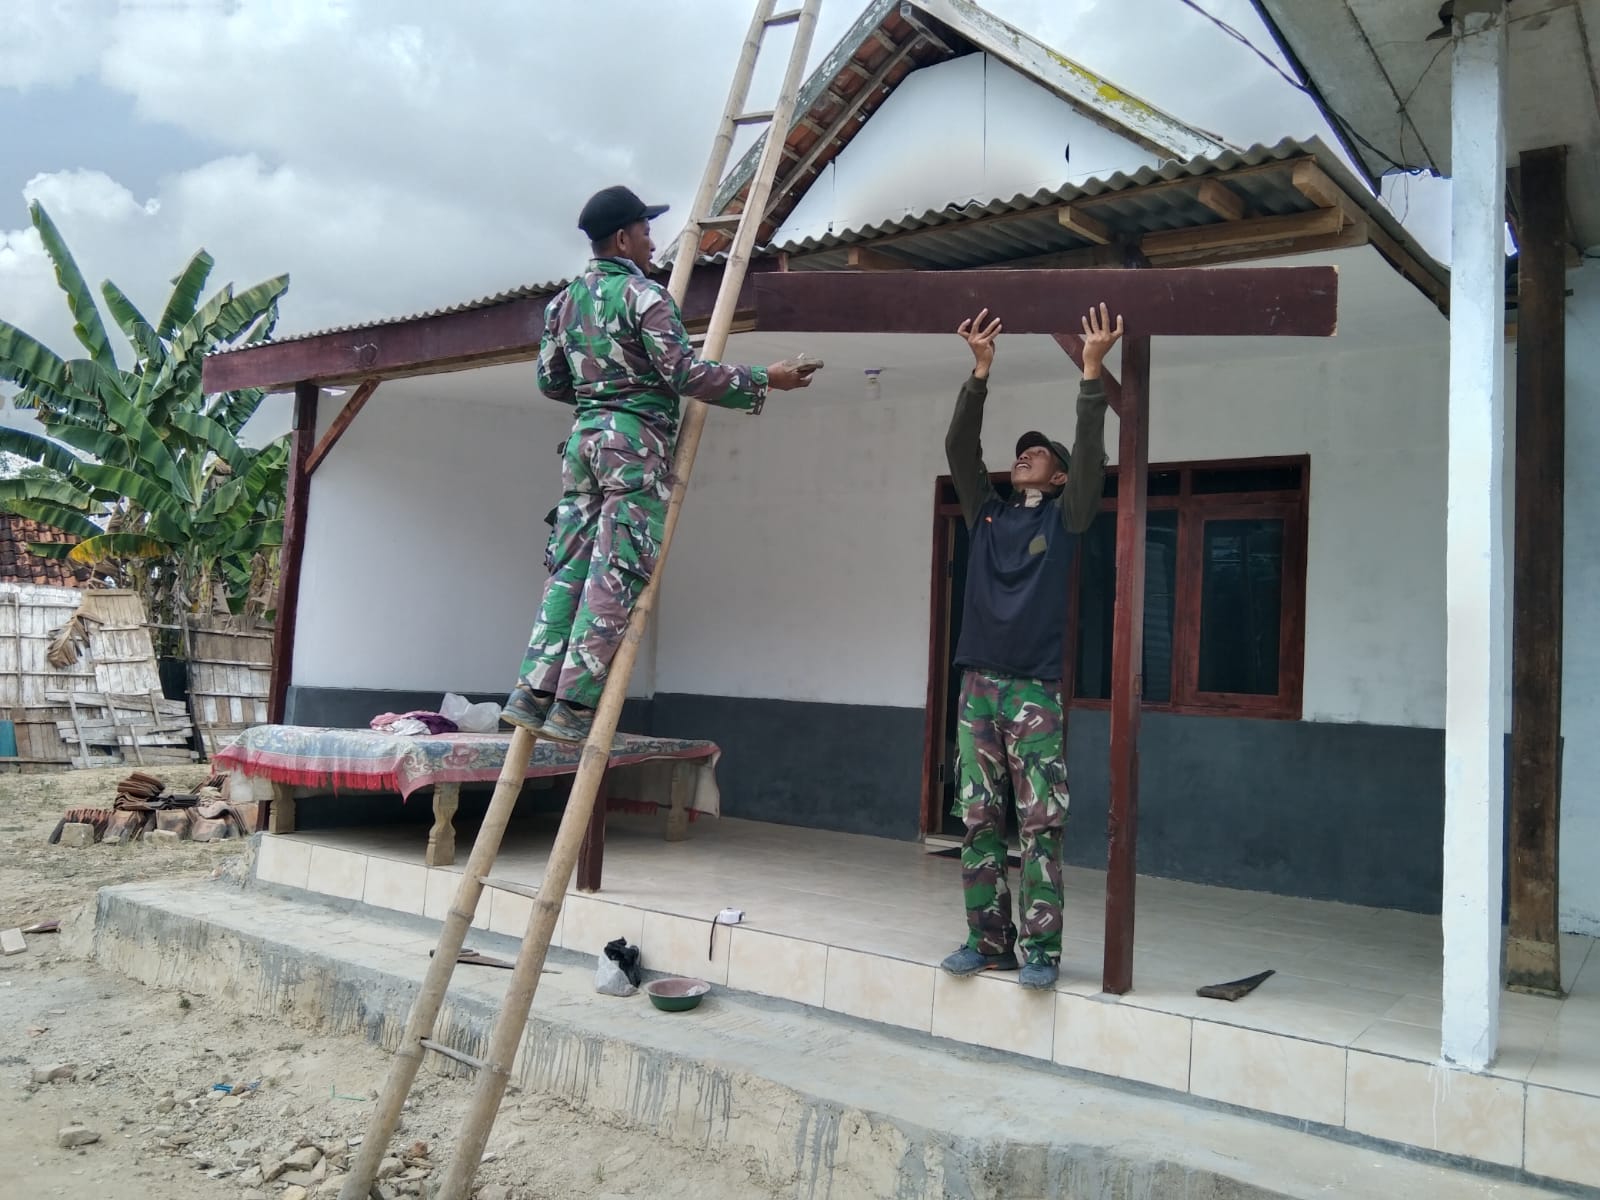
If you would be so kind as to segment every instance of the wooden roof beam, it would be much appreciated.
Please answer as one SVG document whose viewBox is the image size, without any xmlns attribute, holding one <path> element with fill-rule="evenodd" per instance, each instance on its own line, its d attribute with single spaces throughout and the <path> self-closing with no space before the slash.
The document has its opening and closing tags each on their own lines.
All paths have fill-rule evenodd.
<svg viewBox="0 0 1600 1200">
<path fill-rule="evenodd" d="M 1238 194 L 1217 179 L 1209 178 L 1201 181 L 1197 194 L 1200 203 L 1227 222 L 1243 220 L 1245 209 L 1244 201 Z"/>
<path fill-rule="evenodd" d="M 1344 215 L 1337 207 L 1310 212 L 1223 222 L 1197 227 L 1159 231 L 1144 235 L 1140 242 L 1141 251 L 1152 260 L 1171 254 L 1339 233 L 1344 223 Z"/>
<path fill-rule="evenodd" d="M 914 269 L 906 262 L 864 246 L 851 246 L 847 253 L 847 264 L 849 269 L 873 271 Z"/>
<path fill-rule="evenodd" d="M 1329 266 L 1232 269 L 1146 269 L 829 272 L 769 272 L 755 279 L 756 315 L 762 332 L 944 333 L 983 305 L 1003 317 L 1008 332 L 1053 334 L 1072 331 L 1061 327 L 1099 301 L 1125 316 L 1139 336 L 1330 336 L 1337 321 L 1337 269 Z"/>
<path fill-rule="evenodd" d="M 1297 190 L 1318 205 L 1336 207 L 1351 220 L 1361 220 L 1366 222 L 1370 244 L 1427 295 L 1448 316 L 1449 286 L 1447 281 L 1439 279 L 1375 220 L 1367 221 L 1364 209 L 1310 157 L 1295 162 L 1292 180 Z"/>
<path fill-rule="evenodd" d="M 1076 235 L 1083 238 L 1096 245 L 1108 245 L 1112 239 L 1112 234 L 1105 222 L 1084 212 L 1079 208 L 1069 204 L 1057 209 L 1057 217 L 1060 225 Z"/>
</svg>

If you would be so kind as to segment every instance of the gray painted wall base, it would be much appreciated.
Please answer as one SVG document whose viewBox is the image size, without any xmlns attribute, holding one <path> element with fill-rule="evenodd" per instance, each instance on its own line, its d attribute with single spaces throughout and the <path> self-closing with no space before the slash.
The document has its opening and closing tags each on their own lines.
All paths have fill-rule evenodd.
<svg viewBox="0 0 1600 1200">
<path fill-rule="evenodd" d="M 1443 733 L 1439 730 L 1366 725 L 1252 720 L 1146 713 L 1142 720 L 1138 866 L 1142 873 L 1207 884 L 1379 907 L 1438 912 L 1442 885 Z M 622 727 L 638 733 L 714 739 L 723 750 L 719 773 L 726 816 L 909 840 L 919 837 L 923 710 L 662 693 L 649 700 L 628 701 Z M 1105 866 L 1109 719 L 1103 711 L 1075 710 L 1070 715 L 1068 746 L 1072 801 L 1065 855 L 1074 866 Z M 290 688 L 288 712 L 290 723 L 363 727 L 378 712 L 433 707 L 441 694 Z"/>
</svg>

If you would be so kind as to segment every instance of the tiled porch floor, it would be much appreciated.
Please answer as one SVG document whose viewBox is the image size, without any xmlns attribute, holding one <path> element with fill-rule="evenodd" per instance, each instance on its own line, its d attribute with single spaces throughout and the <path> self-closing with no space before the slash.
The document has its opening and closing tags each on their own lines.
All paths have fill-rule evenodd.
<svg viewBox="0 0 1600 1200">
<path fill-rule="evenodd" d="M 1139 881 L 1134 992 L 1120 999 L 1099 994 L 1104 875 L 1068 868 L 1062 981 L 1055 996 L 1027 994 L 1008 976 L 951 981 L 935 965 L 963 936 L 958 861 L 931 855 L 920 845 L 729 819 L 696 822 L 685 842 L 667 843 L 649 818 L 613 816 L 608 828 L 603 892 L 569 897 L 556 933 L 563 947 L 592 953 L 619 934 L 642 946 L 649 966 L 1211 1099 L 1600 1187 L 1600 957 L 1591 938 L 1566 936 L 1562 951 L 1567 1000 L 1504 995 L 1499 1060 L 1484 1076 L 1438 1067 L 1442 939 L 1437 918 L 1143 878 Z M 425 916 L 442 916 L 470 847 L 470 830 L 462 830 L 456 868 L 422 867 L 423 832 L 414 826 L 326 830 L 266 838 L 257 871 L 262 879 Z M 532 884 L 541 878 L 552 837 L 512 828 L 494 874 Z M 498 933 L 521 934 L 529 902 L 497 891 L 480 908 L 480 922 Z M 1253 994 L 1233 1004 L 1197 998 L 1195 988 L 1270 969 L 1278 972 Z M 714 958 L 706 959 L 710 917 L 726 905 L 746 910 L 744 925 L 716 930 Z"/>
</svg>

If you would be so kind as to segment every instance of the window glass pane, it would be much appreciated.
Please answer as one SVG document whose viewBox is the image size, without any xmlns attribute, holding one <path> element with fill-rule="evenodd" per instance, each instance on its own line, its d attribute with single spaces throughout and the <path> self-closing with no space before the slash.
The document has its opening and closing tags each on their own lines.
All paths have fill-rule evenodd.
<svg viewBox="0 0 1600 1200">
<path fill-rule="evenodd" d="M 1083 537 L 1081 553 L 1076 696 L 1108 700 L 1111 693 L 1111 665 L 1115 588 L 1115 515 L 1103 512 Z M 1145 702 L 1164 703 L 1171 699 L 1177 556 L 1177 512 L 1165 510 L 1146 513 L 1145 599 L 1143 663 Z"/>
<path fill-rule="evenodd" d="M 1196 494 L 1242 493 L 1268 491 L 1298 491 L 1301 487 L 1301 467 L 1291 464 L 1282 466 L 1196 469 L 1192 477 L 1191 490 Z"/>
<path fill-rule="evenodd" d="M 1279 693 L 1279 654 L 1282 605 L 1284 523 L 1283 519 L 1210 520 L 1203 524 L 1201 618 L 1198 691 L 1271 696 Z"/>
</svg>

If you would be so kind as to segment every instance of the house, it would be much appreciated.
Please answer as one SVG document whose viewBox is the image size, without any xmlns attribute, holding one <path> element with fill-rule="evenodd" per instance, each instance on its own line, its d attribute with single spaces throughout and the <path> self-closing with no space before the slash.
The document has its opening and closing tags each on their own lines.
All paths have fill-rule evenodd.
<svg viewBox="0 0 1600 1200">
<path fill-rule="evenodd" d="M 1446 1101 L 1436 1095 L 1439 916 L 1447 898 L 1446 803 L 1462 786 L 1446 769 L 1457 653 L 1482 666 L 1483 647 L 1463 648 L 1445 550 L 1466 552 L 1446 492 L 1460 467 L 1452 402 L 1461 289 L 1327 146 L 1315 141 L 1236 149 L 1158 112 L 962 0 L 875 1 L 807 84 L 752 274 L 1159 266 L 1326 265 L 1339 270 L 1336 338 L 1160 338 L 1152 351 L 1138 851 L 1142 947 L 1154 963 L 1112 1011 L 1078 973 L 1048 1012 L 995 992 L 1015 1019 L 987 1045 L 1359 1134 L 1570 1181 L 1598 1182 L 1520 1114 L 1570 1094 L 1533 1082 L 1520 1029 L 1489 1076 L 1450 1070 Z M 945 476 L 942 434 L 971 357 L 955 337 L 764 330 L 750 290 L 726 357 L 764 363 L 803 348 L 829 364 L 808 391 L 774 397 L 759 419 L 712 412 L 623 728 L 716 740 L 725 812 L 761 871 L 715 871 L 765 895 L 784 936 L 890 959 L 904 1009 L 772 985 L 771 993 L 946 1036 L 964 1036 L 930 938 L 900 931 L 956 916 L 925 911 L 922 841 L 948 838 L 953 633 L 959 622 L 965 542 Z M 535 397 L 530 360 L 550 282 L 408 318 L 290 338 L 208 358 L 205 387 L 296 390 L 297 459 L 288 598 L 280 607 L 276 717 L 292 723 L 364 725 L 373 713 L 435 703 L 444 689 L 503 695 L 542 588 L 540 517 L 555 500 L 569 413 Z M 1107 516 L 1089 534 L 1073 599 L 1070 863 L 1089 869 L 1106 864 L 1115 525 Z M 1014 336 L 1001 345 L 987 417 L 992 467 L 1022 429 L 1066 428 L 1077 372 L 1051 337 Z M 1283 979 L 1310 981 L 1270 1017 L 1194 1006 L 1194 986 L 1276 953 Z M 848 892 L 870 862 L 902 881 L 916 904 L 860 900 L 872 917 L 818 917 L 816 894 Z M 706 899 L 684 883 L 682 898 L 585 900 L 643 923 L 689 918 Z M 708 233 L 683 309 L 692 327 L 705 325 L 726 242 Z M 1506 331 L 1503 281 L 1473 326 L 1479 344 L 1499 348 Z M 1564 1117 L 1600 1104 L 1600 1071 L 1579 1063 Z M 1568 896 L 1568 928 L 1600 928 L 1600 894 Z M 1487 448 L 1474 477 L 1487 493 L 1508 486 Z M 749 161 L 731 174 L 718 203 L 737 209 Z M 1542 1040 L 1567 1006 L 1577 998 L 1538 1009 Z"/>
</svg>

